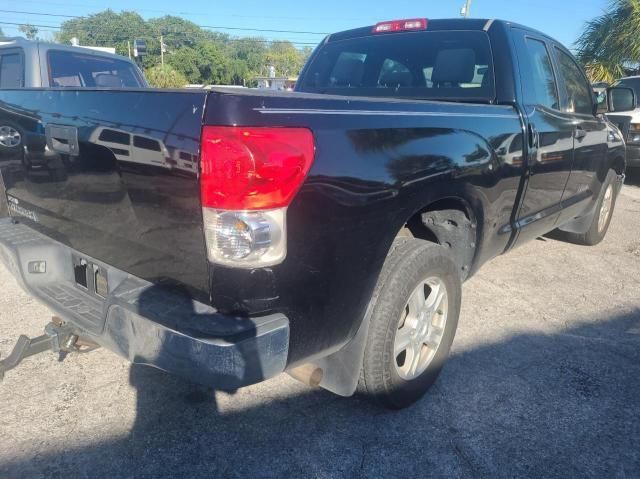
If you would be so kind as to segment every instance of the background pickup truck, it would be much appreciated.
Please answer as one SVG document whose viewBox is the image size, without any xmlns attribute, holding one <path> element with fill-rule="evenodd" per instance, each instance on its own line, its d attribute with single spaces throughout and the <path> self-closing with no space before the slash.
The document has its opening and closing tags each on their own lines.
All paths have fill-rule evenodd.
<svg viewBox="0 0 640 479">
<path fill-rule="evenodd" d="M 81 47 L 25 40 L 20 37 L 0 40 L 0 89 L 13 89 L 51 87 L 100 88 L 145 88 L 147 84 L 141 71 L 132 61 L 124 57 Z M 23 149 L 23 139 L 28 132 L 21 127 L 19 122 L 13 122 L 10 117 L 2 117 L 7 120 L 0 123 L 0 148 L 9 149 Z"/>
<path fill-rule="evenodd" d="M 461 298 L 461 283 L 488 260 L 547 232 L 584 246 L 597 244 L 606 235 L 625 168 L 625 146 L 618 129 L 598 113 L 590 86 L 581 68 L 563 46 L 541 33 L 503 21 L 414 19 L 380 24 L 328 36 L 311 56 L 293 94 L 248 90 L 179 91 L 59 88 L 0 90 L 0 123 L 16 125 L 25 133 L 22 147 L 3 147 L 0 159 L 6 217 L 0 224 L 0 256 L 30 294 L 45 302 L 80 339 L 92 340 L 137 363 L 146 364 L 223 389 L 234 389 L 287 371 L 295 377 L 346 396 L 360 389 L 388 407 L 401 408 L 418 399 L 435 380 L 445 361 L 456 330 Z M 610 107 L 634 109 L 635 97 L 631 89 L 610 89 Z"/>
<path fill-rule="evenodd" d="M 624 134 L 627 146 L 627 168 L 633 168 L 640 171 L 640 107 L 630 111 L 626 111 L 616 115 L 608 115 L 610 121 L 616 123 Z M 640 76 L 624 77 L 617 81 L 613 86 L 632 88 L 637 96 L 640 92 Z"/>
<path fill-rule="evenodd" d="M 86 47 L 74 46 L 26 40 L 19 38 L 0 39 L 0 89 L 62 87 L 79 87 L 139 88 L 146 87 L 147 83 L 141 71 L 133 61 L 124 57 Z"/>
</svg>

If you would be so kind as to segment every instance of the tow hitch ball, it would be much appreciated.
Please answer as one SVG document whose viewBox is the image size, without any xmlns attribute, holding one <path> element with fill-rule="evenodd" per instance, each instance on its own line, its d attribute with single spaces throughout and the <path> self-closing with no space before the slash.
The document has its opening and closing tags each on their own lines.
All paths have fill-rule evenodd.
<svg viewBox="0 0 640 479">
<path fill-rule="evenodd" d="M 83 353 L 91 351 L 99 347 L 96 343 L 79 337 L 75 329 L 68 324 L 63 322 L 60 318 L 54 317 L 50 323 L 45 327 L 45 333 L 35 338 L 30 338 L 25 335 L 21 335 L 18 340 L 11 353 L 4 359 L 0 360 L 0 381 L 2 381 L 6 372 L 14 368 L 26 358 L 46 351 L 59 352 L 61 361 L 68 353 L 74 352 Z"/>
</svg>

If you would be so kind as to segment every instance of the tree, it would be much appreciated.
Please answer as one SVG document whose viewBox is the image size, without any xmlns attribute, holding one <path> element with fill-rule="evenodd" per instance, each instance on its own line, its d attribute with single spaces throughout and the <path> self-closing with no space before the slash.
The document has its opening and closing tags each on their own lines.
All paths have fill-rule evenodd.
<svg viewBox="0 0 640 479">
<path fill-rule="evenodd" d="M 146 40 L 148 50 L 157 49 L 159 54 L 159 39 L 156 40 L 149 25 L 138 13 L 126 11 L 116 13 L 110 9 L 99 13 L 80 18 L 68 20 L 62 23 L 58 40 L 62 43 L 69 43 L 72 37 L 77 37 L 81 45 L 115 47 L 118 54 L 128 55 L 128 43 L 138 38 Z"/>
<path fill-rule="evenodd" d="M 190 21 L 174 16 L 166 16 L 148 20 L 148 26 L 151 31 L 154 38 L 159 38 L 162 34 L 166 47 L 170 50 L 175 50 L 186 46 L 191 47 L 208 39 L 208 32 L 203 31 L 199 26 Z"/>
<path fill-rule="evenodd" d="M 585 30 L 576 43 L 578 50 L 578 58 L 583 63 L 591 81 L 606 81 L 610 83 L 625 75 L 631 70 L 637 70 L 640 59 L 640 0 L 612 0 L 604 14 L 587 22 Z"/>
<path fill-rule="evenodd" d="M 272 43 L 266 56 L 266 61 L 270 66 L 274 66 L 278 75 L 289 76 L 293 76 L 298 74 L 302 67 L 305 59 L 303 55 L 292 43 L 284 41 Z"/>
<path fill-rule="evenodd" d="M 177 71 L 181 73 L 188 81 L 188 83 L 197 84 L 203 83 L 201 78 L 200 71 L 198 68 L 198 54 L 194 48 L 188 47 L 184 47 L 174 51 L 171 55 L 165 56 L 165 62 L 173 67 Z"/>
<path fill-rule="evenodd" d="M 159 73 L 154 68 L 160 64 L 160 37 L 166 46 L 164 62 L 176 72 L 185 77 L 187 83 L 198 84 L 227 84 L 244 85 L 251 84 L 257 75 L 266 74 L 266 66 L 273 65 L 279 75 L 293 76 L 298 74 L 311 49 L 299 50 L 290 42 L 269 42 L 262 38 L 232 38 L 228 35 L 203 28 L 188 20 L 171 15 L 145 20 L 137 12 L 125 11 L 117 13 L 110 9 L 99 13 L 63 22 L 55 40 L 67 44 L 73 37 L 77 37 L 81 44 L 116 48 L 117 54 L 128 55 L 128 42 L 142 38 L 146 43 L 148 54 L 141 59 L 142 67 L 153 74 Z"/>
<path fill-rule="evenodd" d="M 260 74 L 266 65 L 267 46 L 261 38 L 241 38 L 227 43 L 227 54 L 230 58 L 229 67 L 229 80 L 232 84 L 239 85 L 244 85 L 251 84 L 253 79 Z"/>
<path fill-rule="evenodd" d="M 146 70 L 145 75 L 150 85 L 157 88 L 182 88 L 187 84 L 187 80 L 184 75 L 170 66 L 165 64 L 166 65 L 157 65 Z"/>
<path fill-rule="evenodd" d="M 19 30 L 19 31 L 23 33 L 27 39 L 32 40 L 36 39 L 39 30 L 35 26 L 27 24 L 22 24 L 18 26 Z"/>
<path fill-rule="evenodd" d="M 197 57 L 196 62 L 202 83 L 209 84 L 226 84 L 230 82 L 229 67 L 229 58 L 226 56 L 222 45 L 214 42 L 207 42 L 197 46 Z"/>
</svg>

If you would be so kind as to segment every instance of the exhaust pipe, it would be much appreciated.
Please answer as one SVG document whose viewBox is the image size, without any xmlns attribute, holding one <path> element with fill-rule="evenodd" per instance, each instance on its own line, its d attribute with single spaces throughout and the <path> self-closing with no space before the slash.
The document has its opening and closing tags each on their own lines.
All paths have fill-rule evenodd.
<svg viewBox="0 0 640 479">
<path fill-rule="evenodd" d="M 323 370 L 320 368 L 310 363 L 300 366 L 287 371 L 290 376 L 306 385 L 314 387 L 318 387 L 323 379 Z"/>
</svg>

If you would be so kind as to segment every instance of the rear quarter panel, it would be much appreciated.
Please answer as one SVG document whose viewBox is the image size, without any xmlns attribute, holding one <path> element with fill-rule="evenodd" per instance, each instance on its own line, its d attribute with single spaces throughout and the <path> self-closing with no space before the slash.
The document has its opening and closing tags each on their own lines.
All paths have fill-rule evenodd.
<svg viewBox="0 0 640 479">
<path fill-rule="evenodd" d="M 468 205 L 478 224 L 478 245 L 475 267 L 506 249 L 511 235 L 510 224 L 523 170 L 520 120 L 513 108 L 500 106 L 362 99 L 296 93 L 267 95 L 263 93 L 216 91 L 209 95 L 204 123 L 210 125 L 277 126 L 304 127 L 312 129 L 316 143 L 316 157 L 306 181 L 288 209 L 288 256 L 283 264 L 267 269 L 244 271 L 214 266 L 211 270 L 211 288 L 214 305 L 224 310 L 253 312 L 277 310 L 290 318 L 291 332 L 290 364 L 294 364 L 310 357 L 329 353 L 346 343 L 357 331 L 391 243 L 408 219 L 434 201 L 446 198 L 460 198 Z"/>
</svg>

